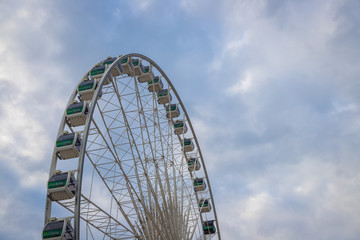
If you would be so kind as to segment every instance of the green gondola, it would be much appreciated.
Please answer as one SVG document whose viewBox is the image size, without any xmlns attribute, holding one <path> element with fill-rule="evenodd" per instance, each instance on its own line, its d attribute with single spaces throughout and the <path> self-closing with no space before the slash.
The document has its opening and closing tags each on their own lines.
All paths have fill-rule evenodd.
<svg viewBox="0 0 360 240">
<path fill-rule="evenodd" d="M 158 103 L 160 104 L 164 104 L 169 103 L 172 99 L 172 97 L 168 89 L 163 89 L 159 91 L 158 90 L 157 95 Z"/>
<path fill-rule="evenodd" d="M 195 192 L 200 191 L 204 191 L 206 189 L 206 185 L 204 179 L 202 178 L 196 178 L 193 180 L 193 184 Z"/>
<path fill-rule="evenodd" d="M 161 76 L 157 76 L 152 79 L 154 80 L 148 81 L 148 90 L 151 92 L 157 92 L 163 89 L 163 85 L 164 86 L 161 80 Z"/>
<path fill-rule="evenodd" d="M 179 110 L 178 104 L 170 104 L 166 106 L 166 114 L 167 118 L 171 119 L 174 118 L 179 117 L 180 113 L 180 108 Z"/>
<path fill-rule="evenodd" d="M 117 58 L 116 57 L 110 58 L 112 57 L 109 57 L 103 61 L 102 64 L 105 65 L 109 65 L 113 63 Z"/>
<path fill-rule="evenodd" d="M 76 186 L 76 182 L 73 171 L 63 173 L 59 171 L 59 172 L 55 173 L 48 181 L 48 195 L 51 200 L 56 201 L 57 201 L 74 198 L 75 194 Z"/>
<path fill-rule="evenodd" d="M 143 83 L 151 81 L 154 79 L 154 75 L 152 71 L 151 66 L 144 66 L 144 70 L 142 74 L 138 77 L 138 81 L 141 83 Z"/>
<path fill-rule="evenodd" d="M 215 234 L 216 233 L 216 229 L 214 223 L 215 220 L 210 220 L 212 221 L 204 221 L 203 224 L 203 230 L 205 235 Z"/>
<path fill-rule="evenodd" d="M 194 145 L 191 138 L 187 139 L 184 139 L 181 144 L 183 148 L 183 150 L 184 152 L 188 152 L 193 151 L 195 146 Z"/>
<path fill-rule="evenodd" d="M 69 105 L 66 110 L 66 117 L 69 123 L 73 126 L 79 126 L 84 125 L 86 121 L 86 117 L 89 111 L 88 104 L 83 102 L 78 102 L 74 101 L 74 103 Z"/>
<path fill-rule="evenodd" d="M 120 64 L 123 70 L 122 73 L 127 74 L 130 76 L 134 76 L 133 72 L 133 68 L 132 61 L 131 57 L 129 57 L 121 59 Z"/>
<path fill-rule="evenodd" d="M 142 60 L 140 59 L 132 59 L 132 62 L 134 74 L 135 76 L 139 76 L 143 74 L 144 72 L 144 67 L 142 63 Z"/>
<path fill-rule="evenodd" d="M 187 126 L 184 120 L 176 120 L 173 125 L 174 127 L 174 133 L 178 135 L 183 134 L 185 134 L 187 131 Z"/>
<path fill-rule="evenodd" d="M 74 231 L 72 226 L 71 225 L 70 220 L 64 219 L 60 220 L 55 220 L 48 223 L 47 223 L 43 229 L 42 234 L 42 239 L 51 240 L 74 240 Z"/>
<path fill-rule="evenodd" d="M 77 89 L 77 91 L 80 97 L 83 101 L 91 101 L 96 90 L 98 85 L 98 83 L 97 81 L 93 79 L 94 80 L 89 80 L 81 82 L 78 86 Z M 101 90 L 100 89 L 100 98 L 102 94 Z"/>
<path fill-rule="evenodd" d="M 62 159 L 69 159 L 74 158 L 79 156 L 80 152 L 81 141 L 80 134 L 76 132 L 74 133 L 69 133 L 65 132 L 65 133 L 59 136 L 56 142 L 56 152 L 59 158 Z"/>
<path fill-rule="evenodd" d="M 198 162 L 198 158 L 189 158 L 187 162 L 189 172 L 190 171 L 198 171 L 200 169 L 201 165 L 199 161 Z"/>
<path fill-rule="evenodd" d="M 210 212 L 211 210 L 211 205 L 209 200 L 207 199 L 200 199 L 199 202 L 199 204 L 198 204 L 200 212 L 203 213 Z"/>
<path fill-rule="evenodd" d="M 90 73 L 90 77 L 93 79 L 96 79 L 101 78 L 104 73 L 106 69 L 106 66 L 105 65 L 101 65 L 99 66 L 95 66 L 95 67 L 91 69 Z"/>
<path fill-rule="evenodd" d="M 123 68 L 121 64 L 118 63 L 112 68 L 111 73 L 113 77 L 116 77 L 122 74 L 123 72 Z M 112 57 L 109 57 L 103 61 L 102 64 L 107 68 L 117 59 L 116 57 L 110 58 Z M 109 81 L 105 81 L 104 83 L 105 85 L 107 84 L 111 82 Z"/>
</svg>

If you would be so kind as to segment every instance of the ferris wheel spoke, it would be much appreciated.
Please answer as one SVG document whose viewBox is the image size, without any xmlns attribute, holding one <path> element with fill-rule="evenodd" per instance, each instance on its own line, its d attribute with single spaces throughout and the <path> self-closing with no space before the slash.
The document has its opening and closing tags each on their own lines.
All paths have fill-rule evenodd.
<svg viewBox="0 0 360 240">
<path fill-rule="evenodd" d="M 131 147 L 134 160 L 134 165 L 136 166 L 135 173 L 138 180 L 140 193 L 142 194 L 142 204 L 146 203 L 145 202 L 143 191 L 141 189 L 141 180 L 138 173 L 137 165 L 137 161 L 141 159 L 141 155 L 135 138 L 133 133 L 131 130 L 130 126 L 125 110 L 123 106 L 122 101 L 120 96 L 118 96 L 119 105 L 123 111 L 123 116 L 126 127 L 129 143 Z M 142 169 L 144 178 L 146 181 L 149 188 L 147 192 L 148 194 L 152 194 L 156 207 L 156 208 L 160 210 L 161 208 L 156 195 L 154 191 L 153 187 L 149 178 L 149 174 L 142 161 L 139 161 L 140 165 Z M 157 224 L 156 223 L 156 218 L 155 220 L 153 216 L 150 215 L 148 210 L 144 206 L 144 212 L 146 213 L 146 217 L 149 218 L 159 233 L 160 235 L 160 230 Z M 160 221 L 165 222 L 164 219 L 163 212 L 158 210 L 158 214 L 160 218 Z M 114 84 L 114 87 L 117 88 L 117 85 Z M 135 121 L 135 117 L 133 117 L 133 121 Z"/>
<path fill-rule="evenodd" d="M 113 178 L 109 177 L 105 177 L 108 172 L 110 172 L 112 167 L 116 164 L 118 165 L 123 175 L 124 173 L 120 164 L 120 162 L 116 155 L 110 147 L 110 145 L 107 141 L 104 136 L 101 132 L 98 126 L 95 121 L 93 119 L 93 123 L 102 139 L 106 145 L 108 150 L 113 158 L 109 159 L 99 158 L 103 160 L 102 164 L 98 162 L 96 164 L 90 155 L 91 154 L 87 154 L 87 156 L 96 171 L 103 181 L 106 186 L 108 190 L 111 194 L 114 200 L 116 201 L 120 211 L 133 231 L 136 232 L 135 227 L 131 221 L 130 220 L 127 213 L 126 212 L 123 208 L 123 204 L 120 203 L 115 195 L 118 192 L 114 192 L 112 188 L 109 187 L 109 183 L 119 183 L 119 181 L 117 181 Z M 130 185 L 126 184 L 126 189 L 130 195 L 132 199 L 135 199 L 133 195 L 133 191 L 132 190 L 129 186 Z M 124 174 L 124 180 L 127 182 L 129 181 Z M 111 168 L 110 168 L 105 166 L 111 166 Z M 105 169 L 105 174 L 104 172 Z"/>
<path fill-rule="evenodd" d="M 136 158 L 134 161 L 135 168 L 133 169 L 135 169 L 135 173 L 136 177 L 138 180 L 138 184 L 140 189 L 140 193 L 142 193 L 141 188 L 141 183 L 140 181 L 136 163 Z M 134 153 L 132 149 L 132 148 L 134 144 L 135 143 L 137 143 L 133 140 L 131 141 L 129 141 L 130 149 L 132 150 L 132 154 L 134 157 Z M 140 201 L 141 205 L 142 204 L 145 211 L 146 215 L 148 215 L 148 217 L 152 217 L 150 216 L 149 216 L 147 211 L 146 210 L 146 206 L 144 206 L 145 201 Z M 128 139 L 130 139 L 129 135 L 128 135 Z M 127 130 L 127 134 L 130 134 L 128 132 Z M 134 204 L 135 206 L 136 208 L 136 204 Z M 139 196 L 138 199 L 140 200 Z M 124 109 L 123 107 L 122 109 Z M 121 102 L 120 103 L 121 105 Z M 139 153 L 138 154 L 139 156 Z M 151 221 L 151 218 L 150 219 Z"/>
<path fill-rule="evenodd" d="M 163 162 L 163 168 L 164 180 L 166 183 L 166 193 L 163 189 L 162 191 L 163 199 L 165 199 L 164 204 L 164 205 L 166 209 L 167 216 L 170 220 L 168 223 L 168 228 L 173 231 L 174 226 L 179 227 L 175 225 L 170 223 L 171 222 L 170 213 L 172 199 L 170 181 L 168 170 L 168 159 L 164 156 L 167 156 L 164 146 L 168 146 L 166 145 L 170 143 L 169 142 L 168 140 L 169 134 L 165 132 L 167 131 L 167 127 L 166 126 L 162 128 L 161 125 L 164 125 L 161 120 L 158 109 L 159 109 L 159 105 L 158 105 L 154 94 L 153 97 L 153 106 L 154 112 L 153 110 L 154 122 L 158 121 L 157 122 L 157 125 L 156 123 L 157 128 L 154 126 L 154 137 L 156 140 L 156 135 L 155 133 L 157 129 L 158 131 L 159 135 L 158 140 L 161 147 L 161 154 L 162 158 L 161 159 Z M 157 176 L 159 176 L 159 169 L 157 172 Z M 167 196 L 168 200 L 166 200 L 165 194 L 167 194 Z M 166 115 L 162 115 L 163 118 Z M 168 122 L 167 118 L 165 122 Z"/>
<path fill-rule="evenodd" d="M 101 232 L 107 236 L 114 238 L 121 239 L 129 239 L 133 238 L 137 235 L 127 227 L 125 226 L 111 215 L 89 199 L 82 194 L 81 205 L 81 214 L 82 212 L 81 218 L 87 223 Z M 58 201 L 57 203 L 71 212 L 74 213 L 75 203 L 74 199 L 69 201 Z"/>
<path fill-rule="evenodd" d="M 142 102 L 142 98 L 140 96 L 138 85 L 135 79 L 134 81 L 137 94 L 138 104 L 138 108 L 142 110 L 140 110 L 139 118 L 140 126 L 142 120 L 144 123 L 144 127 L 140 129 L 146 129 L 146 133 L 145 133 L 147 141 L 144 140 L 144 134 L 142 130 L 141 132 L 143 145 L 148 144 L 149 148 L 150 148 L 151 154 L 152 159 L 155 159 L 155 153 L 154 153 L 150 135 L 148 125 L 147 127 L 146 115 L 145 117 L 144 107 Z M 162 202 L 163 206 L 166 206 L 166 212 L 169 213 L 168 206 L 169 203 L 167 203 L 165 196 L 164 190 L 161 183 L 161 179 L 157 176 L 159 176 L 158 171 L 158 167 L 159 166 L 155 165 L 156 171 L 157 172 L 156 176 L 156 180 L 161 184 L 160 188 L 161 192 L 161 196 L 163 197 Z M 175 229 L 174 236 L 179 236 L 179 234 L 175 232 L 179 225 L 177 224 L 170 224 L 176 228 L 170 226 L 169 230 L 171 230 Z M 174 216 L 170 217 L 172 218 L 167 217 L 168 221 L 166 222 L 173 222 Z M 170 209 L 174 209 L 172 205 Z M 157 183 L 153 185 L 157 186 Z M 177 209 L 177 207 L 174 208 Z M 145 155 L 145 150 L 144 153 Z"/>
</svg>

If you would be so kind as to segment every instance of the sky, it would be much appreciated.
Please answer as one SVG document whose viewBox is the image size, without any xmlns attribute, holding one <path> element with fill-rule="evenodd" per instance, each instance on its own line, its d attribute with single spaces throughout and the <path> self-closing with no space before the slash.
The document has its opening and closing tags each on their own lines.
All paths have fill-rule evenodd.
<svg viewBox="0 0 360 240">
<path fill-rule="evenodd" d="M 93 64 L 107 57 L 135 52 L 150 57 L 164 70 L 174 85 L 182 100 L 193 124 L 204 156 L 214 195 L 222 239 L 271 240 L 301 240 L 306 239 L 323 240 L 354 240 L 360 237 L 360 67 L 360 1 L 356 0 L 180 0 L 176 1 L 148 0 L 61 1 L 57 0 L 0 0 L 0 192 L 0 239 L 40 239 L 43 224 L 47 181 L 53 144 L 65 106 L 77 82 Z"/>
</svg>

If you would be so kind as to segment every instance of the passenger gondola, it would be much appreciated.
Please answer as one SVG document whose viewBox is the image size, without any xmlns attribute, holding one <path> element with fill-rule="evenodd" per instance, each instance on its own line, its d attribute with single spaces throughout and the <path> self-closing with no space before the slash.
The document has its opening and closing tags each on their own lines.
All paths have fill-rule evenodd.
<svg viewBox="0 0 360 240">
<path fill-rule="evenodd" d="M 143 74 L 144 72 L 144 67 L 142 63 L 142 60 L 140 59 L 132 59 L 132 62 L 134 74 L 135 76 L 139 76 Z"/>
<path fill-rule="evenodd" d="M 154 74 L 153 74 L 151 66 L 144 66 L 144 72 L 138 77 L 138 81 L 141 83 L 143 83 L 151 81 L 154 79 Z"/>
<path fill-rule="evenodd" d="M 181 149 L 185 152 L 189 152 L 194 150 L 194 145 L 191 138 L 186 138 L 182 141 L 182 145 L 183 149 Z"/>
<path fill-rule="evenodd" d="M 67 107 L 66 112 L 66 117 L 69 123 L 73 126 L 80 126 L 85 124 L 87 113 L 88 115 L 89 110 L 88 105 L 87 103 L 74 101 L 74 102 Z"/>
<path fill-rule="evenodd" d="M 178 117 L 180 114 L 180 110 L 178 106 L 178 104 L 170 104 L 166 106 L 166 117 L 170 119 Z"/>
<path fill-rule="evenodd" d="M 75 196 L 76 186 L 76 182 L 73 171 L 62 173 L 61 171 L 57 171 L 48 181 L 48 196 L 51 200 L 56 201 L 64 200 L 73 198 Z"/>
<path fill-rule="evenodd" d="M 90 70 L 90 75 L 91 79 L 100 79 L 104 73 L 106 69 L 106 67 L 107 66 L 98 64 Z"/>
<path fill-rule="evenodd" d="M 62 159 L 69 159 L 74 158 L 79 156 L 80 152 L 81 140 L 80 133 L 76 132 L 74 133 L 70 133 L 64 132 L 63 134 L 59 136 L 56 142 L 56 152 L 59 158 Z"/>
<path fill-rule="evenodd" d="M 216 232 L 216 230 L 214 222 L 216 220 L 211 220 L 209 221 L 204 221 L 203 224 L 203 230 L 205 235 L 209 235 L 217 233 Z"/>
<path fill-rule="evenodd" d="M 171 102 L 172 98 L 172 97 L 168 89 L 164 89 L 157 92 L 158 103 L 161 104 L 165 104 Z"/>
<path fill-rule="evenodd" d="M 211 205 L 209 199 L 200 199 L 199 202 L 199 209 L 201 213 L 203 213 L 210 212 L 211 210 Z"/>
<path fill-rule="evenodd" d="M 108 64 L 104 64 L 103 65 L 104 61 L 100 64 L 96 64 L 96 66 L 91 69 L 90 72 L 90 78 L 99 81 L 102 77 L 106 70 L 109 66 L 111 61 L 108 62 Z M 110 84 L 111 80 L 111 77 L 107 77 L 104 81 L 104 85 Z M 113 74 L 113 71 L 116 76 L 120 75 L 119 69 L 118 68 L 114 68 L 112 71 Z"/>
<path fill-rule="evenodd" d="M 178 135 L 183 134 L 185 134 L 187 131 L 187 125 L 186 125 L 184 120 L 176 120 L 173 125 L 174 127 L 174 133 Z"/>
<path fill-rule="evenodd" d="M 120 63 L 123 69 L 123 73 L 126 74 L 128 74 L 130 76 L 134 76 L 133 69 L 132 61 L 131 57 L 129 57 L 121 59 Z"/>
<path fill-rule="evenodd" d="M 45 240 L 74 240 L 74 232 L 73 228 L 69 219 L 61 219 L 57 220 L 56 218 L 51 221 L 44 226 L 42 233 L 42 239 Z"/>
<path fill-rule="evenodd" d="M 190 158 L 187 160 L 188 170 L 191 171 L 196 171 L 200 170 L 201 165 L 199 161 L 198 162 L 198 158 Z"/>
<path fill-rule="evenodd" d="M 107 59 L 103 60 L 102 65 L 106 65 L 104 66 L 110 65 L 118 58 L 114 57 L 113 58 L 111 57 L 107 57 Z"/>
<path fill-rule="evenodd" d="M 116 77 L 122 74 L 123 73 L 123 69 L 121 64 L 116 64 L 113 68 L 111 72 L 112 76 L 115 77 Z M 107 69 L 117 58 L 115 57 L 112 58 L 110 57 L 109 57 L 105 60 L 104 60 L 102 64 L 106 66 Z"/>
<path fill-rule="evenodd" d="M 195 178 L 193 181 L 194 188 L 195 192 L 202 191 L 204 191 L 206 189 L 206 185 L 204 179 L 202 178 Z"/>
<path fill-rule="evenodd" d="M 156 76 L 152 81 L 148 81 L 148 90 L 151 92 L 157 92 L 163 89 L 163 84 L 161 80 L 161 76 Z"/>
<path fill-rule="evenodd" d="M 93 80 L 84 81 L 79 84 L 77 88 L 77 91 L 80 97 L 83 101 L 91 101 L 96 90 L 98 85 L 98 83 L 97 81 L 93 79 Z M 100 91 L 100 98 L 102 94 Z"/>
</svg>

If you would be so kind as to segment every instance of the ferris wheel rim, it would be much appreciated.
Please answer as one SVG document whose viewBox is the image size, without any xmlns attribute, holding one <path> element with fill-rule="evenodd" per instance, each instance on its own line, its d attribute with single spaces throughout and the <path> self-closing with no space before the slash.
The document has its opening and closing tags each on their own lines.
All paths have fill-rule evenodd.
<svg viewBox="0 0 360 240">
<path fill-rule="evenodd" d="M 80 208 L 83 173 L 86 149 L 89 132 L 97 102 L 100 96 L 101 89 L 102 89 L 106 79 L 111 75 L 111 70 L 123 59 L 130 57 L 137 57 L 147 61 L 158 70 L 167 82 L 179 103 L 189 125 L 194 140 L 198 150 L 205 177 L 207 183 L 211 201 L 217 229 L 217 233 L 218 239 L 221 239 L 220 230 L 217 217 L 215 204 L 212 192 L 209 178 L 207 172 L 205 163 L 197 137 L 186 109 L 179 95 L 174 86 L 164 71 L 151 59 L 141 54 L 135 53 L 130 53 L 119 57 L 118 57 L 105 72 L 98 83 L 98 86 L 94 94 L 87 118 L 84 126 L 85 126 L 82 137 L 82 145 L 81 145 L 77 172 L 77 180 L 78 182 L 75 199 L 75 219 L 74 223 L 75 239 L 79 239 L 80 233 Z M 54 172 L 57 159 L 55 152 L 55 148 L 54 146 L 53 160 L 51 164 L 49 176 L 51 176 Z M 59 136 L 64 128 L 66 123 L 66 114 L 64 113 L 60 125 L 57 136 Z M 45 217 L 45 225 L 49 220 L 48 212 L 49 214 L 51 211 L 51 205 L 49 210 L 49 199 L 47 198 Z M 76 98 L 77 93 L 76 86 L 69 100 L 67 106 Z M 84 75 L 78 84 L 80 84 L 89 73 L 93 66 Z M 203 214 L 199 213 L 201 220 Z"/>
</svg>

